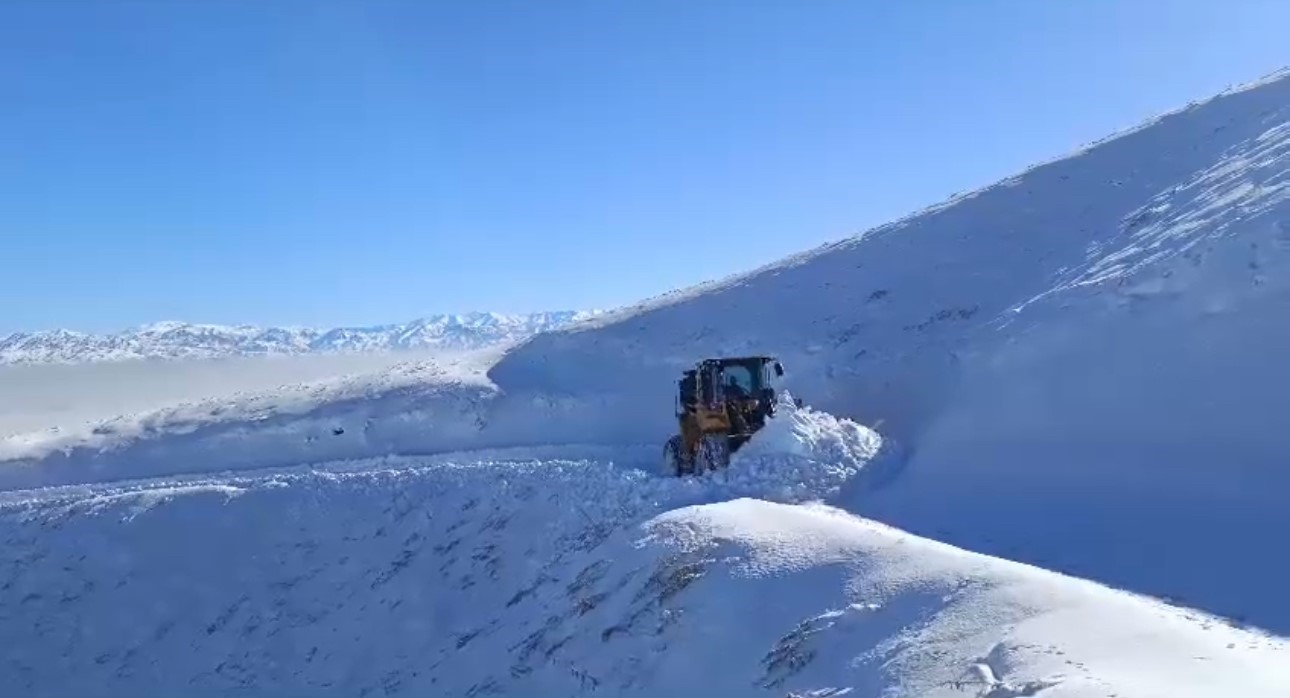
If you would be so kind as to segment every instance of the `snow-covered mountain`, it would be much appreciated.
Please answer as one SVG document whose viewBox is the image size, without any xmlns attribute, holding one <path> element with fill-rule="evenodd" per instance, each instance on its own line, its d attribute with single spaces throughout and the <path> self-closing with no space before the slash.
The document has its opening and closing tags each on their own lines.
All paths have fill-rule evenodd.
<svg viewBox="0 0 1290 698">
<path fill-rule="evenodd" d="M 170 406 L 152 412 L 0 438 L 0 694 L 10 695 L 631 695 L 987 697 L 1290 696 L 1290 558 L 1280 552 L 1289 523 L 1290 326 L 1290 74 L 1284 73 L 1186 108 L 990 187 L 855 237 L 743 274 L 536 335 L 496 356 L 420 362 L 336 381 Z M 785 408 L 725 472 L 685 480 L 659 476 L 660 446 L 675 428 L 672 397 L 680 368 L 705 355 L 748 352 L 778 353 L 788 368 L 785 385 L 811 409 Z"/>
<path fill-rule="evenodd" d="M 538 333 L 561 328 L 595 316 L 595 311 L 559 311 L 528 314 L 505 314 L 486 312 L 435 315 L 400 324 L 326 329 L 233 326 L 171 322 L 160 322 L 114 334 L 96 335 L 63 330 L 11 334 L 0 338 L 0 364 L 61 363 L 133 359 L 218 358 L 236 356 L 291 355 L 310 353 L 393 351 L 417 349 L 467 350 L 515 343 Z"/>
</svg>

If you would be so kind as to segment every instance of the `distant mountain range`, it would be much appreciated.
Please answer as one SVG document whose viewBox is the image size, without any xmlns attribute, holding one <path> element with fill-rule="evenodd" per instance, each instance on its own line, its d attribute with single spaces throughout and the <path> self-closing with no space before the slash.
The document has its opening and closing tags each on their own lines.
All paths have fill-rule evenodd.
<svg viewBox="0 0 1290 698">
<path fill-rule="evenodd" d="M 475 349 L 520 341 L 537 333 L 558 329 L 599 314 L 595 311 L 558 311 L 527 314 L 506 314 L 486 312 L 434 315 L 404 323 L 364 327 L 340 327 L 331 329 L 210 325 L 178 322 L 156 323 L 114 334 L 89 334 L 66 330 L 14 333 L 0 338 L 0 364 L 69 363 L 139 359 L 172 359 L 320 353 L 350 353 L 442 348 L 456 350 Z"/>
</svg>

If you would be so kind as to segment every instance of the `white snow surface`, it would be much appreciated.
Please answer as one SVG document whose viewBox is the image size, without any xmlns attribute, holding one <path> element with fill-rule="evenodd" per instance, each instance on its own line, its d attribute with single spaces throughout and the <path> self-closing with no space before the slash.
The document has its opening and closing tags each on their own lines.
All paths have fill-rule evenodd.
<svg viewBox="0 0 1290 698">
<path fill-rule="evenodd" d="M 1282 427 L 1290 396 L 1290 76 L 1284 73 L 1199 103 L 997 184 L 863 234 L 742 275 L 630 307 L 458 362 L 425 361 L 249 394 L 231 395 L 0 437 L 0 520 L 6 542 L 0 568 L 0 695 L 322 694 L 565 695 L 602 694 L 1010 696 L 1290 696 L 1284 635 L 1290 632 L 1290 557 L 1279 552 L 1290 523 L 1290 432 Z M 704 355 L 774 353 L 786 362 L 785 387 L 810 407 L 786 410 L 722 472 L 693 481 L 658 477 L 660 446 L 675 428 L 671 411 L 678 371 Z"/>
<path fill-rule="evenodd" d="M 632 464 L 653 454 L 571 448 L 565 457 L 399 457 L 230 475 L 11 493 L 0 501 L 0 615 L 0 694 L 29 696 L 294 695 L 631 695 L 1000 697 L 1281 696 L 1290 684 L 1290 642 L 1082 580 L 953 548 L 857 517 L 826 503 L 847 477 L 839 469 L 803 488 L 802 470 L 846 443 L 847 461 L 863 465 L 875 454 L 881 438 L 865 428 L 806 411 L 789 414 L 731 469 L 714 478 L 662 479 Z"/>
<path fill-rule="evenodd" d="M 172 474 L 269 467 L 369 456 L 373 453 L 419 453 L 474 446 L 482 425 L 483 403 L 496 393 L 481 372 L 496 356 L 486 350 L 384 363 L 380 370 L 360 370 L 226 395 L 198 395 L 156 407 L 101 420 L 66 423 L 0 437 L 0 489 L 28 488 L 64 484 L 102 482 Z M 242 362 L 231 373 L 244 379 Z"/>
<path fill-rule="evenodd" d="M 526 314 L 483 312 L 432 315 L 404 323 L 371 326 L 330 328 L 234 326 L 166 321 L 105 335 L 88 334 L 64 329 L 33 332 L 16 332 L 0 338 L 0 364 L 58 364 L 149 359 L 160 360 L 345 353 L 360 353 L 439 349 L 459 351 L 514 344 L 540 332 L 568 326 L 595 317 L 600 311 L 556 311 Z"/>
</svg>

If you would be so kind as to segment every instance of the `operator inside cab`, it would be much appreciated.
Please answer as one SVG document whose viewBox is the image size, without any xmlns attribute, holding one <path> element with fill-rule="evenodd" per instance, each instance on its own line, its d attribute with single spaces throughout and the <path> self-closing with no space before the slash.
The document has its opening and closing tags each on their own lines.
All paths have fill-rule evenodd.
<svg viewBox="0 0 1290 698">
<path fill-rule="evenodd" d="M 743 412 L 749 393 L 740 383 L 736 375 L 728 375 L 724 389 L 725 405 L 727 415 L 734 433 L 739 434 L 749 433 L 748 422 Z"/>
</svg>

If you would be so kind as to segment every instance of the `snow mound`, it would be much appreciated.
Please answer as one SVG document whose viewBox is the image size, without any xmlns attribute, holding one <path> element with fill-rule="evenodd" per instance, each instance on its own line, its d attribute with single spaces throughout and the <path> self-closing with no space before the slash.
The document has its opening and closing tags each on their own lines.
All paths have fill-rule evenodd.
<svg viewBox="0 0 1290 698">
<path fill-rule="evenodd" d="M 708 476 L 715 483 L 719 483 L 732 495 L 760 496 L 776 501 L 797 502 L 828 498 L 837 495 L 844 485 L 856 478 L 881 449 L 884 441 L 878 433 L 858 423 L 807 407 L 798 407 L 786 392 L 776 407 L 776 414 L 741 448 L 733 455 L 728 468 Z"/>
<path fill-rule="evenodd" d="M 732 459 L 732 463 L 745 463 L 752 460 L 785 459 L 832 465 L 856 472 L 877 453 L 882 441 L 877 432 L 853 421 L 805 406 L 797 407 L 790 393 L 784 393 L 776 407 L 776 414 L 766 424 Z"/>
<path fill-rule="evenodd" d="M 771 646 L 754 664 L 744 657 L 722 668 L 777 695 L 836 695 L 932 697 L 1107 696 L 1281 696 L 1290 685 L 1289 645 L 1284 639 L 1232 627 L 1219 620 L 1083 580 L 969 552 L 915 536 L 823 504 L 787 505 L 743 499 L 670 511 L 646 523 L 647 539 L 661 559 L 689 564 L 691 580 L 679 610 L 690 627 L 737 627 L 741 643 Z"/>
</svg>

